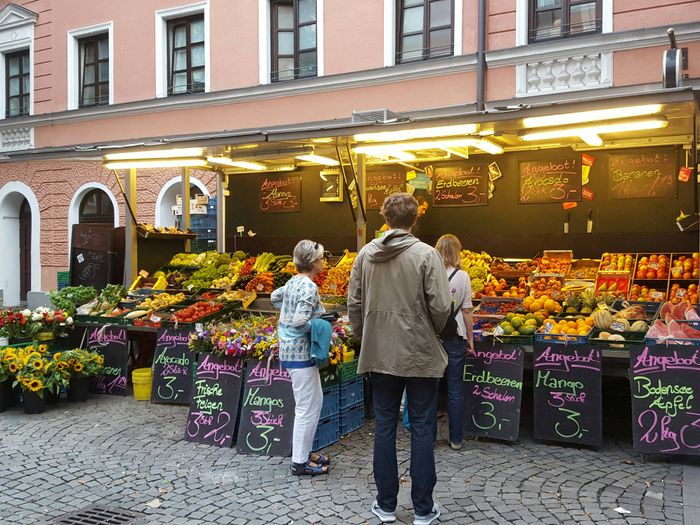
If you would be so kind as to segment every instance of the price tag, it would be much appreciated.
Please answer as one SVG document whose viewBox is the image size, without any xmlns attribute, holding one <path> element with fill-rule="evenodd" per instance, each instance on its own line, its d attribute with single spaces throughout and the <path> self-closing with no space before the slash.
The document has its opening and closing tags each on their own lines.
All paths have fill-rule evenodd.
<svg viewBox="0 0 700 525">
<path fill-rule="evenodd" d="M 149 272 L 148 272 L 145 270 L 141 270 L 140 272 L 139 270 L 139 275 L 144 278 L 147 278 L 149 276 Z"/>
<path fill-rule="evenodd" d="M 494 328 L 493 333 L 494 336 L 500 336 L 504 334 L 505 333 L 503 328 L 499 325 Z"/>
<path fill-rule="evenodd" d="M 658 269 L 659 267 L 659 263 L 657 262 L 650 262 L 649 265 L 650 268 L 654 269 Z"/>
<path fill-rule="evenodd" d="M 262 292 L 264 289 L 264 285 L 262 284 L 258 284 L 256 287 L 257 291 Z"/>
<path fill-rule="evenodd" d="M 77 259 L 79 263 L 83 263 L 84 259 L 84 258 L 83 254 L 78 254 L 77 257 Z"/>
<path fill-rule="evenodd" d="M 597 304 L 597 308 L 603 310 L 607 309 L 607 304 L 604 302 L 600 302 Z"/>
<path fill-rule="evenodd" d="M 663 293 L 658 291 L 651 291 L 650 293 L 650 297 L 653 299 L 663 300 Z"/>
<path fill-rule="evenodd" d="M 687 292 L 687 290 L 683 288 L 679 288 L 676 292 L 676 296 L 677 298 L 681 298 L 685 296 Z"/>
<path fill-rule="evenodd" d="M 197 333 L 202 333 L 203 331 L 203 324 L 201 323 L 196 323 L 195 325 L 195 329 Z"/>
<path fill-rule="evenodd" d="M 241 234 L 245 231 L 245 227 L 243 226 L 238 226 L 236 229 L 237 233 Z"/>
<path fill-rule="evenodd" d="M 188 291 L 191 291 L 193 289 L 193 285 L 191 284 L 190 283 L 187 287 Z"/>
<path fill-rule="evenodd" d="M 543 333 L 548 334 L 550 334 L 554 326 L 551 322 L 547 321 L 543 326 Z"/>
<path fill-rule="evenodd" d="M 624 332 L 624 326 L 621 322 L 617 321 L 614 321 L 611 325 L 610 329 L 614 331 L 620 332 Z"/>
<path fill-rule="evenodd" d="M 329 287 L 331 290 L 335 290 L 337 289 L 337 285 L 334 283 L 333 283 L 329 285 Z"/>
<path fill-rule="evenodd" d="M 161 320 L 161 318 L 157 316 L 153 315 L 152 315 L 150 319 L 151 322 L 155 323 L 159 323 Z"/>
</svg>

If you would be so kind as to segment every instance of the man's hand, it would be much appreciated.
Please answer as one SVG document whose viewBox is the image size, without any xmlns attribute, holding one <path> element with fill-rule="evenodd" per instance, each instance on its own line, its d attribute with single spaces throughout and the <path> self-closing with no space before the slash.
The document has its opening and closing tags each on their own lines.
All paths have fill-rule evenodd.
<svg viewBox="0 0 700 525">
<path fill-rule="evenodd" d="M 475 355 L 473 340 L 468 340 L 467 343 L 467 353 L 471 355 Z"/>
</svg>

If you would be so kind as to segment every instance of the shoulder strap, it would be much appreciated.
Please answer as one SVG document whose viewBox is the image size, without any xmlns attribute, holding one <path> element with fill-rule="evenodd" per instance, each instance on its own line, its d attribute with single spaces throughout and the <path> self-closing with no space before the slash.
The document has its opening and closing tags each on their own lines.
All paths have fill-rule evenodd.
<svg viewBox="0 0 700 525">
<path fill-rule="evenodd" d="M 460 269 L 455 269 L 451 274 L 448 279 L 448 281 L 451 281 L 452 279 L 459 270 Z"/>
</svg>

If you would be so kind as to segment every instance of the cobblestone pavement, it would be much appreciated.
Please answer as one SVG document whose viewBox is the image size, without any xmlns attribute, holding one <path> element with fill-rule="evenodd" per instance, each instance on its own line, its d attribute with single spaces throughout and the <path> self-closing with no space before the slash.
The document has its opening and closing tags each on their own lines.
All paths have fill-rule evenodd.
<svg viewBox="0 0 700 525">
<path fill-rule="evenodd" d="M 371 424 L 327 449 L 336 464 L 330 476 L 299 480 L 287 474 L 289 459 L 240 455 L 234 450 L 192 444 L 182 439 L 187 408 L 139 403 L 130 398 L 94 397 L 87 403 L 76 405 L 62 403 L 41 415 L 27 416 L 17 408 L 0 415 L 0 524 L 22 524 L 47 523 L 65 513 L 98 504 L 144 512 L 148 524 L 224 524 L 269 523 L 378 524 L 368 509 L 374 497 L 371 456 L 372 447 Z M 542 444 L 525 437 L 515 444 L 471 440 L 459 453 L 440 443 L 436 449 L 438 480 L 435 496 L 443 511 L 440 524 L 495 523 L 536 524 L 683 524 L 682 487 L 684 468 L 691 460 L 655 458 L 643 465 L 627 444 L 608 442 L 600 452 Z M 400 523 L 411 523 L 408 434 L 401 430 L 399 464 L 403 474 L 398 513 Z M 617 506 L 631 511 L 623 516 L 614 510 Z"/>
</svg>

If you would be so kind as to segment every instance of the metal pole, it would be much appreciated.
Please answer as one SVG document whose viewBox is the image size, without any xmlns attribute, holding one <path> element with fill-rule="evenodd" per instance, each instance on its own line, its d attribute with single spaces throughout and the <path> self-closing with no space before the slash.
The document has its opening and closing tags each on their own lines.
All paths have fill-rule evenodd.
<svg viewBox="0 0 700 525">
<path fill-rule="evenodd" d="M 125 220 L 125 251 L 124 280 L 125 286 L 130 286 L 137 274 L 138 270 L 138 242 L 136 224 L 136 215 L 134 215 L 132 220 Z M 131 168 L 126 179 L 126 187 L 125 194 L 127 198 L 126 206 L 130 206 L 133 214 L 136 214 L 138 209 L 137 198 L 137 172 L 136 168 Z"/>
<path fill-rule="evenodd" d="M 358 199 L 360 203 L 366 202 L 366 177 L 365 154 L 357 154 L 357 185 Z M 366 217 L 362 214 L 357 214 L 356 230 L 357 236 L 357 247 L 358 253 L 366 243 L 367 235 Z"/>
<path fill-rule="evenodd" d="M 226 234 L 225 228 L 226 224 L 225 216 L 226 218 L 226 195 L 228 184 L 228 176 L 221 172 L 217 172 L 217 186 L 216 190 L 217 206 L 217 245 L 219 253 L 226 253 L 226 247 L 225 242 Z"/>
<path fill-rule="evenodd" d="M 487 0 L 478 0 L 478 27 L 477 60 L 477 80 L 476 103 L 476 110 L 481 112 L 485 111 L 485 101 L 486 63 L 485 59 L 486 43 L 486 32 L 487 4 Z"/>
<path fill-rule="evenodd" d="M 182 189 L 182 229 L 186 230 L 190 228 L 190 168 L 184 166 L 181 179 Z M 192 245 L 189 239 L 185 241 L 185 252 L 190 252 L 191 246 Z"/>
</svg>

